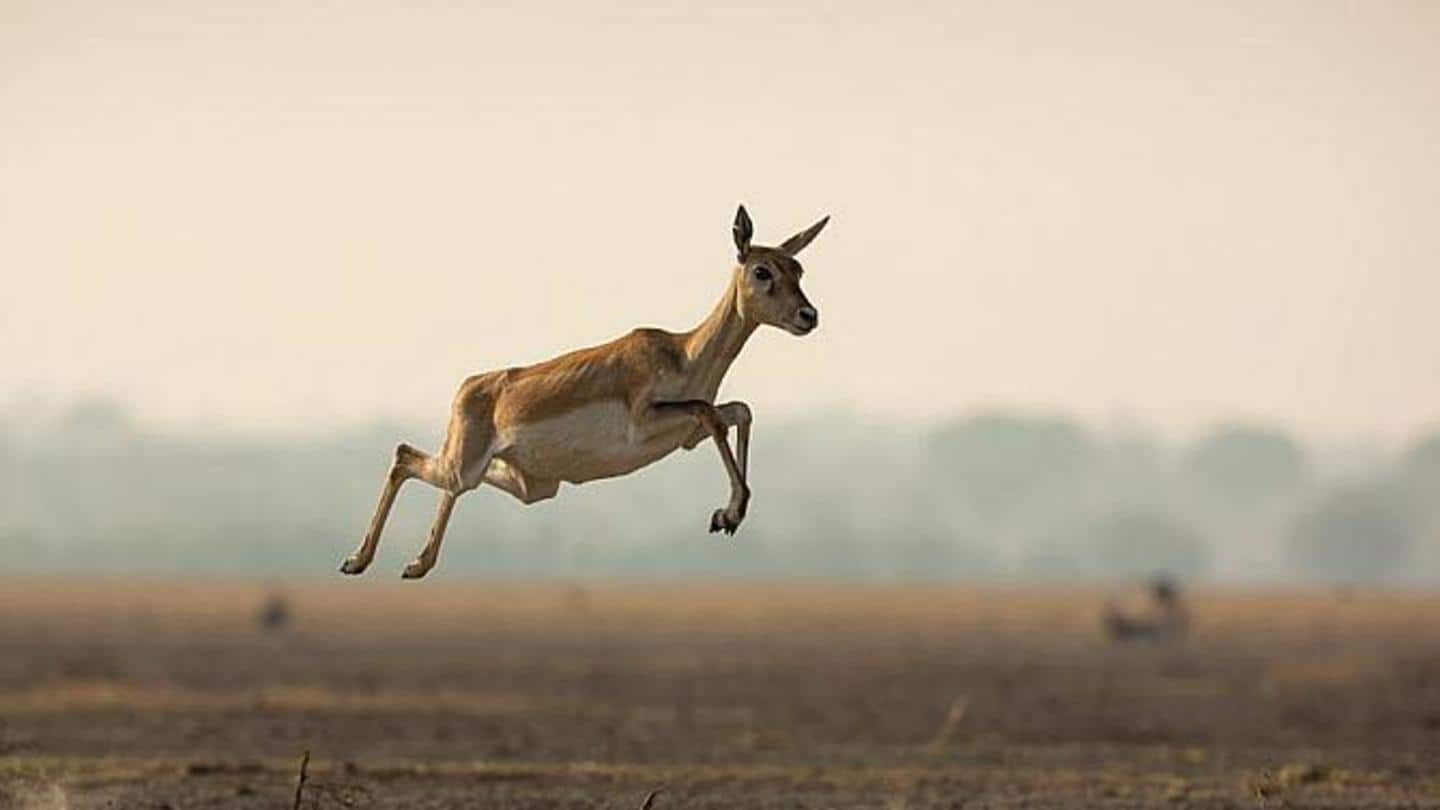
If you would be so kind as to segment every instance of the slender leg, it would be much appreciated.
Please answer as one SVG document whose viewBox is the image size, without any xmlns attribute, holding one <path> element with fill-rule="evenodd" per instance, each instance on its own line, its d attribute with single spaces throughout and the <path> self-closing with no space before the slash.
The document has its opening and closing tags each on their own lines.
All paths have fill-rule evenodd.
<svg viewBox="0 0 1440 810">
<path fill-rule="evenodd" d="M 731 450 L 725 428 L 720 427 L 714 435 L 714 440 L 731 481 L 731 497 L 727 507 L 714 511 L 710 524 L 710 532 L 722 531 L 733 535 L 744 518 L 750 496 L 749 488 Z"/>
<path fill-rule="evenodd" d="M 405 568 L 405 578 L 421 578 L 435 565 L 451 511 L 457 496 L 480 485 L 495 449 L 493 445 L 494 428 L 491 421 L 494 398 L 501 375 L 489 374 L 467 378 L 458 391 L 452 405 L 444 443 L 438 454 L 431 456 L 405 444 L 399 444 L 369 528 L 359 548 L 342 563 L 340 571 L 349 574 L 360 574 L 372 563 L 385 524 L 401 485 L 410 478 L 419 478 L 442 491 L 441 503 L 428 540 L 417 559 Z"/>
<path fill-rule="evenodd" d="M 733 401 L 715 407 L 723 422 L 727 426 L 737 426 L 737 444 L 736 449 L 742 478 L 748 483 L 748 451 L 750 434 L 753 417 L 751 410 L 745 402 Z"/>
<path fill-rule="evenodd" d="M 454 504 L 459 494 L 442 490 L 438 510 L 430 531 L 429 539 L 417 558 L 406 566 L 401 575 L 406 579 L 418 579 L 424 577 L 436 564 L 443 539 Z"/>
<path fill-rule="evenodd" d="M 407 479 L 414 477 L 428 479 L 433 477 L 430 470 L 432 460 L 430 456 L 405 444 L 397 446 L 394 460 L 388 473 L 372 520 L 359 548 L 342 562 L 340 571 L 346 574 L 357 575 L 363 573 L 372 562 L 387 519 L 400 488 Z"/>
<path fill-rule="evenodd" d="M 736 460 L 730 446 L 724 418 L 715 406 L 701 400 L 691 400 L 679 402 L 653 404 L 652 409 L 655 414 L 662 416 L 675 413 L 687 414 L 698 421 L 701 427 L 708 431 L 716 446 L 731 483 L 731 496 L 728 505 L 712 514 L 710 525 L 710 532 L 722 531 L 728 534 L 733 534 L 744 518 L 750 494 L 743 472 Z M 748 435 L 746 435 L 746 451 L 748 454 Z"/>
<path fill-rule="evenodd" d="M 455 462 L 444 466 L 457 471 L 450 486 L 442 488 L 440 503 L 426 543 L 416 558 L 406 566 L 401 575 L 406 579 L 421 579 L 436 565 L 450 516 L 457 498 L 482 483 L 494 453 L 494 448 L 488 445 L 490 439 L 487 430 L 465 428 L 460 440 L 453 444 L 447 443 L 447 450 L 455 448 Z M 486 441 L 486 445 L 477 444 L 481 440 Z"/>
<path fill-rule="evenodd" d="M 748 452 L 751 427 L 751 423 L 747 421 L 742 423 L 737 426 L 737 448 L 742 476 L 748 484 Z"/>
</svg>

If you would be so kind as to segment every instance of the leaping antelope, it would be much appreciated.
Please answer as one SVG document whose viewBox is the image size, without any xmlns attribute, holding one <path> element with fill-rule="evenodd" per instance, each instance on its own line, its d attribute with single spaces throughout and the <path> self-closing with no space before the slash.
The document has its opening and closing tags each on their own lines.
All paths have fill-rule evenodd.
<svg viewBox="0 0 1440 810">
<path fill-rule="evenodd" d="M 603 345 L 578 350 L 532 366 L 505 369 L 466 378 L 455 397 L 442 450 L 434 457 L 403 443 L 398 445 L 369 528 L 359 548 L 340 565 L 344 574 L 361 574 L 372 563 L 390 509 L 402 483 L 417 477 L 442 491 L 427 543 L 401 575 L 409 580 L 424 577 L 436 564 L 451 510 L 459 496 L 487 482 L 529 505 L 555 496 L 562 481 L 574 484 L 624 475 L 654 462 L 681 447 L 692 449 L 706 438 L 713 439 L 731 483 L 729 503 L 712 514 L 709 531 L 733 534 L 744 518 L 750 495 L 746 477 L 752 412 L 743 401 L 713 404 L 723 377 L 757 326 L 774 325 L 800 337 L 818 327 L 818 312 L 801 290 L 802 267 L 794 257 L 823 230 L 828 216 L 775 247 L 752 245 L 753 225 L 743 205 L 738 209 L 732 230 L 738 258 L 723 296 L 708 317 L 692 330 L 678 334 L 644 327 Z M 737 427 L 738 462 L 727 438 L 730 426 Z"/>
</svg>

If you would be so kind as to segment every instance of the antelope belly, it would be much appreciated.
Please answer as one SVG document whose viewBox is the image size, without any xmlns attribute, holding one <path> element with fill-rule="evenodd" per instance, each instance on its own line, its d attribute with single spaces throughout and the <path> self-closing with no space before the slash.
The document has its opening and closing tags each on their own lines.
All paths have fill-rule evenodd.
<svg viewBox="0 0 1440 810">
<path fill-rule="evenodd" d="M 588 404 L 560 415 L 513 426 L 507 431 L 506 448 L 501 454 L 509 463 L 531 475 L 576 483 L 625 474 L 655 461 L 676 449 L 691 430 L 670 430 L 655 436 L 641 436 L 633 429 L 628 409 L 621 401 Z"/>
</svg>

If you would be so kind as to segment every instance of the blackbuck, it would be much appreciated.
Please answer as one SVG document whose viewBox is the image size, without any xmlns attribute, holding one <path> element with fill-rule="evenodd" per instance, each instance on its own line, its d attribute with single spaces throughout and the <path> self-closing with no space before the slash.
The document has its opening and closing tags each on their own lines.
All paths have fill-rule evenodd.
<svg viewBox="0 0 1440 810">
<path fill-rule="evenodd" d="M 1113 598 L 1108 600 L 1102 618 L 1103 626 L 1110 639 L 1119 642 L 1147 641 L 1152 642 L 1167 642 L 1183 638 L 1189 629 L 1189 615 L 1178 584 L 1167 575 L 1157 575 L 1150 580 L 1142 594 L 1130 594 L 1124 601 Z"/>
<path fill-rule="evenodd" d="M 709 531 L 733 534 L 744 519 L 750 495 L 747 476 L 752 411 L 743 401 L 714 404 L 723 377 L 754 331 L 761 325 L 776 326 L 802 337 L 818 327 L 818 312 L 801 290 L 802 267 L 795 257 L 823 230 L 828 216 L 773 248 L 752 244 L 753 225 L 744 207 L 739 207 L 732 229 L 738 257 L 725 290 L 712 312 L 695 329 L 678 333 L 643 327 L 603 345 L 581 349 L 535 365 L 504 369 L 470 377 L 461 384 L 452 404 L 445 440 L 439 454 L 431 455 L 403 443 L 398 446 L 371 522 L 359 548 L 340 565 L 345 574 L 361 574 L 372 562 L 389 512 L 400 488 L 408 479 L 420 479 L 442 491 L 427 543 L 402 574 L 409 579 L 424 577 L 436 564 L 455 499 L 484 483 L 497 487 L 528 505 L 555 496 L 562 481 L 574 484 L 628 474 L 681 448 L 691 449 L 708 438 L 715 443 L 730 482 L 729 502 L 710 517 Z M 735 427 L 738 453 L 731 450 L 729 428 Z"/>
</svg>

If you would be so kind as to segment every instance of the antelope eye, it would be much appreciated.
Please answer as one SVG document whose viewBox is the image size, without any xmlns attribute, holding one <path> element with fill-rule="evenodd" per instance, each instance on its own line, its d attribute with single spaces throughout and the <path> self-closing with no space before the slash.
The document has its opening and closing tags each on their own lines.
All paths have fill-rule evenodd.
<svg viewBox="0 0 1440 810">
<path fill-rule="evenodd" d="M 753 272 L 754 277 L 759 281 L 768 281 L 772 279 L 772 275 L 771 271 L 763 267 L 756 267 Z"/>
</svg>

